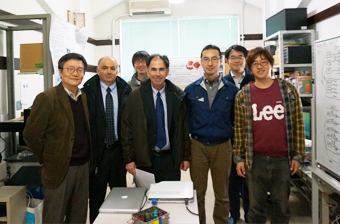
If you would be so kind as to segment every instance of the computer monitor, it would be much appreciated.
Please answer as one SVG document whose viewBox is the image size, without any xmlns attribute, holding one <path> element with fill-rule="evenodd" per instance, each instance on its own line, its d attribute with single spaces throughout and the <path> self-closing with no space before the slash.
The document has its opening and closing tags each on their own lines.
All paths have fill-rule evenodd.
<svg viewBox="0 0 340 224">
<path fill-rule="evenodd" d="M 305 138 L 311 140 L 311 108 L 309 107 L 303 107 L 303 116 L 305 131 Z"/>
</svg>

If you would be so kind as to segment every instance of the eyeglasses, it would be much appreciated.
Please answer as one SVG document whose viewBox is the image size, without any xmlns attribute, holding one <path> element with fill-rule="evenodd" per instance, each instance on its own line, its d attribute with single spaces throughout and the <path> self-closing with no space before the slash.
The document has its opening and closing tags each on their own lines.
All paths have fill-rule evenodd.
<svg viewBox="0 0 340 224">
<path fill-rule="evenodd" d="M 142 60 L 137 60 L 133 63 L 136 65 L 141 64 L 139 63 L 146 64 L 146 60 L 144 60 L 140 59 Z"/>
<path fill-rule="evenodd" d="M 65 69 L 71 74 L 73 74 L 75 70 L 76 72 L 77 70 L 77 73 L 81 75 L 84 74 L 85 70 L 84 72 L 84 69 L 80 68 L 76 69 L 72 67 L 68 67 L 70 68 L 62 68 Z"/>
<path fill-rule="evenodd" d="M 250 65 L 253 67 L 258 67 L 258 65 L 264 66 L 268 65 L 269 62 L 267 61 L 263 61 L 259 62 L 254 62 Z"/>
<path fill-rule="evenodd" d="M 236 57 L 232 56 L 233 57 L 229 57 L 229 60 L 242 60 L 246 57 L 243 56 L 240 56 Z"/>
<path fill-rule="evenodd" d="M 204 63 L 209 63 L 210 61 L 215 64 L 217 64 L 219 62 L 220 58 L 216 57 L 214 57 L 210 59 L 208 58 L 204 58 L 200 60 Z"/>
</svg>

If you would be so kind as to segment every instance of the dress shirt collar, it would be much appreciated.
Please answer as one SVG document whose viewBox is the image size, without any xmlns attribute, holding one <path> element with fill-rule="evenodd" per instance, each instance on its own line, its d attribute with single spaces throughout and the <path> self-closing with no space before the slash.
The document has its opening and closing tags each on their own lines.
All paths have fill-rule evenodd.
<svg viewBox="0 0 340 224">
<path fill-rule="evenodd" d="M 218 79 L 216 79 L 212 82 L 215 83 L 219 83 L 220 82 L 222 78 L 222 74 L 220 72 L 219 75 Z M 210 82 L 205 76 L 204 74 L 203 76 L 203 80 L 201 80 L 205 83 L 210 83 Z"/>
<path fill-rule="evenodd" d="M 79 96 L 83 93 L 81 91 L 78 87 L 77 91 L 77 95 L 75 95 L 70 91 L 66 88 L 64 87 L 65 92 L 66 90 L 67 95 L 71 97 L 73 100 L 77 101 Z"/>
<path fill-rule="evenodd" d="M 160 92 L 160 93 L 162 96 L 165 91 L 165 85 L 166 85 L 164 82 L 164 87 L 160 90 L 159 91 L 153 87 L 151 84 L 152 90 L 154 95 L 157 95 L 158 92 Z"/>
<path fill-rule="evenodd" d="M 107 86 L 106 84 L 101 81 L 100 80 L 100 85 L 103 90 L 104 88 L 106 93 L 106 89 L 109 87 L 111 90 L 112 93 L 112 89 L 113 91 L 115 87 L 116 89 L 116 82 L 114 82 L 111 86 Z"/>
<path fill-rule="evenodd" d="M 237 77 L 232 73 L 234 72 L 230 71 L 232 78 L 236 79 L 235 78 L 237 79 Z M 245 77 L 245 70 L 243 73 L 238 79 L 240 79 Z"/>
</svg>

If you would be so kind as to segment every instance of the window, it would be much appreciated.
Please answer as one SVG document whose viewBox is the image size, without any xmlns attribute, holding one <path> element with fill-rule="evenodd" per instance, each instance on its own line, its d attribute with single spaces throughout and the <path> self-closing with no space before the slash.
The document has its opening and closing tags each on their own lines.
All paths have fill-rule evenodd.
<svg viewBox="0 0 340 224">
<path fill-rule="evenodd" d="M 174 18 L 140 19 L 133 19 L 121 20 L 121 37 L 122 49 L 121 54 L 122 58 L 121 67 L 121 73 L 123 78 L 128 81 L 135 72 L 131 62 L 133 54 L 137 51 L 144 50 L 151 54 L 158 53 L 169 57 L 184 56 L 199 56 L 203 47 L 209 44 L 214 44 L 221 48 L 226 48 L 234 44 L 239 44 L 238 16 L 234 15 L 227 16 L 206 17 L 188 18 Z"/>
</svg>

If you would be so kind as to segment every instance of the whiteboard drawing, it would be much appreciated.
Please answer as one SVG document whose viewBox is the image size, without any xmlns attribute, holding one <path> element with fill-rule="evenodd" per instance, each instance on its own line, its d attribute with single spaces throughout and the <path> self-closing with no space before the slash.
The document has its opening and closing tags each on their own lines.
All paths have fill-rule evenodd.
<svg viewBox="0 0 340 224">
<path fill-rule="evenodd" d="M 315 132 L 316 136 L 313 140 L 313 144 L 316 143 L 315 151 L 316 155 L 315 159 L 316 163 L 321 165 L 328 170 L 329 170 L 336 174 L 340 175 L 340 97 L 340 34 L 339 36 L 322 40 L 315 41 L 315 62 L 316 66 L 315 73 L 315 115 Z"/>
<path fill-rule="evenodd" d="M 337 40 L 333 40 L 329 43 L 332 45 L 331 50 L 329 48 L 324 54 L 324 56 L 322 66 L 322 79 L 321 81 L 325 87 L 326 91 L 326 97 L 338 100 L 340 100 L 340 92 L 338 87 L 340 87 L 340 46 L 337 46 Z M 317 52 L 320 53 L 322 52 Z"/>
<path fill-rule="evenodd" d="M 329 161 L 329 163 L 336 163 L 340 168 L 340 113 L 335 107 L 331 107 L 326 109 L 326 113 L 324 137 L 326 151 Z"/>
</svg>

